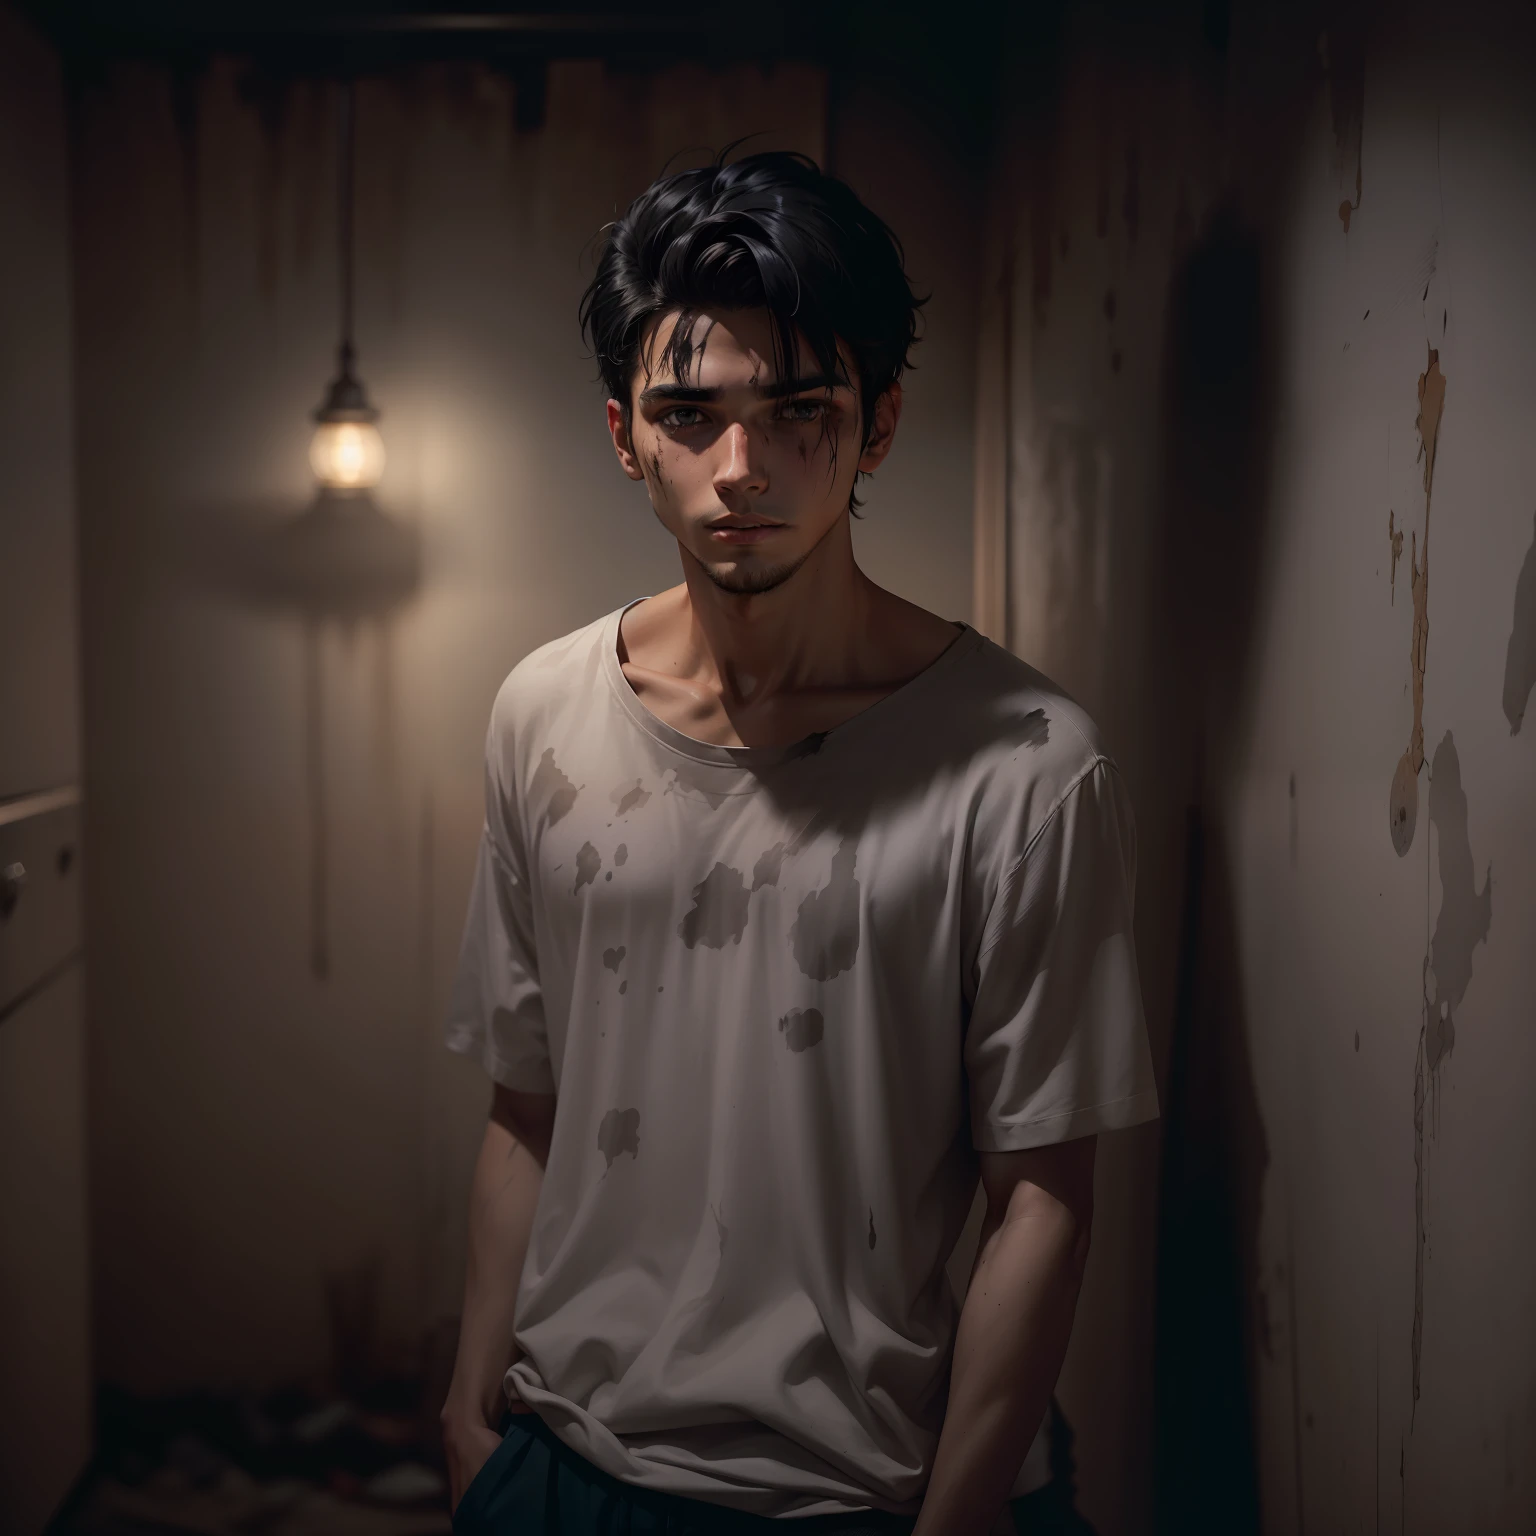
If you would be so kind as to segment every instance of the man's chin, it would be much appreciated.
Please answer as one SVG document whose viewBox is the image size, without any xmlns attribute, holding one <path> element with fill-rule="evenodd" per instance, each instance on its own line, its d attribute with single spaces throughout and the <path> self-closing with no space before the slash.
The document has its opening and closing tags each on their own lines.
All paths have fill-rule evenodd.
<svg viewBox="0 0 1536 1536">
<path fill-rule="evenodd" d="M 734 595 L 746 596 L 762 594 L 781 586 L 795 574 L 808 557 L 809 552 L 791 561 L 762 562 L 758 561 L 700 562 L 706 575 L 719 590 Z"/>
</svg>

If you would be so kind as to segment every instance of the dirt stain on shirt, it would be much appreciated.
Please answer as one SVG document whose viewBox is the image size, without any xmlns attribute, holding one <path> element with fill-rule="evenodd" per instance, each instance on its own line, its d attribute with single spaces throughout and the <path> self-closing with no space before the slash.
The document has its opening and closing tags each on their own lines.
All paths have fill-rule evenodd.
<svg viewBox="0 0 1536 1536">
<path fill-rule="evenodd" d="M 541 800 L 546 802 L 547 826 L 554 826 L 572 809 L 580 790 L 562 771 L 556 761 L 553 748 L 547 748 L 542 755 L 529 787 L 529 801 L 536 806 Z"/>
<path fill-rule="evenodd" d="M 611 793 L 610 798 L 615 804 L 617 816 L 623 817 L 628 815 L 630 811 L 642 808 L 652 796 L 643 786 L 643 780 L 637 778 L 633 786 L 621 785 Z"/>
<path fill-rule="evenodd" d="M 598 1147 L 605 1157 L 609 1170 L 619 1155 L 626 1152 L 638 1159 L 638 1131 L 640 1112 L 635 1108 L 610 1110 L 603 1116 L 598 1133 Z"/>
<path fill-rule="evenodd" d="M 576 862 L 577 874 L 572 894 L 579 892 L 583 885 L 593 883 L 601 867 L 601 855 L 591 842 L 585 842 L 578 852 Z"/>
<path fill-rule="evenodd" d="M 678 925 L 678 935 L 690 950 L 702 943 L 708 948 L 722 949 L 727 941 L 740 943 L 748 920 L 749 895 L 742 872 L 718 861 L 706 878 L 693 888 L 694 905 Z"/>
<path fill-rule="evenodd" d="M 814 980 L 825 981 L 850 968 L 857 957 L 860 941 L 859 883 L 855 876 L 857 848 L 852 838 L 843 838 L 833 859 L 828 885 L 805 896 L 789 935 L 795 959 L 803 973 Z"/>
<path fill-rule="evenodd" d="M 1024 715 L 1020 723 L 1020 738 L 1022 745 L 1035 749 L 1042 747 L 1049 741 L 1049 720 L 1043 708 L 1037 708 Z"/>
<path fill-rule="evenodd" d="M 765 886 L 777 886 L 787 845 L 784 841 L 779 841 L 762 853 L 754 865 L 752 888 L 753 892 Z"/>
<path fill-rule="evenodd" d="M 815 1007 L 802 1010 L 793 1010 L 778 1020 L 778 1027 L 785 1037 L 785 1042 L 790 1050 L 798 1053 L 813 1047 L 821 1041 L 824 1035 L 824 1016 Z"/>
</svg>

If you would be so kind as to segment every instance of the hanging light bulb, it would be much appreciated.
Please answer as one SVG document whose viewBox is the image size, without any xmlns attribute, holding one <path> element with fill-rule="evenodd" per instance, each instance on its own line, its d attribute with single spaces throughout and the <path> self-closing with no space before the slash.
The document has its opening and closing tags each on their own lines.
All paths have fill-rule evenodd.
<svg viewBox="0 0 1536 1536">
<path fill-rule="evenodd" d="M 354 372 L 354 351 L 352 340 L 353 280 L 353 86 L 350 80 L 344 84 L 340 101 L 338 172 L 338 219 L 342 329 L 338 358 L 338 372 L 314 418 L 318 424 L 310 448 L 310 465 L 323 489 L 344 494 L 366 491 L 376 485 L 382 476 L 385 460 L 384 443 L 375 424 L 379 416 Z"/>
<path fill-rule="evenodd" d="M 369 403 L 363 386 L 351 372 L 352 350 L 348 343 L 342 344 L 339 376 L 330 384 L 325 401 L 314 414 L 318 425 L 310 446 L 310 464 L 320 484 L 331 491 L 350 492 L 370 489 L 378 483 L 383 473 L 385 454 L 382 438 L 375 423 L 380 413 Z"/>
</svg>

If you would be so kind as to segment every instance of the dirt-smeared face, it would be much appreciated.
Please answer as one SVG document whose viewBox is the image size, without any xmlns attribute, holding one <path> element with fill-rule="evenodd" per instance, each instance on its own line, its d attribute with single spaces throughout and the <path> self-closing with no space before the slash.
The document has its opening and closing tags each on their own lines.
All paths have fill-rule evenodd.
<svg viewBox="0 0 1536 1536">
<path fill-rule="evenodd" d="M 700 313 L 691 324 L 692 354 L 685 379 L 658 364 L 678 319 L 664 315 L 647 339 L 632 386 L 628 424 L 617 401 L 608 401 L 609 426 L 621 464 L 632 478 L 645 481 L 657 517 L 719 588 L 745 594 L 770 590 L 791 576 L 847 511 L 857 471 L 874 469 L 887 451 L 900 405 L 894 393 L 881 397 L 869 443 L 862 442 L 862 416 L 851 358 L 843 357 L 847 375 L 828 377 L 802 357 L 789 361 L 789 377 L 780 377 L 774 366 L 771 322 L 766 310 L 717 310 Z"/>
</svg>

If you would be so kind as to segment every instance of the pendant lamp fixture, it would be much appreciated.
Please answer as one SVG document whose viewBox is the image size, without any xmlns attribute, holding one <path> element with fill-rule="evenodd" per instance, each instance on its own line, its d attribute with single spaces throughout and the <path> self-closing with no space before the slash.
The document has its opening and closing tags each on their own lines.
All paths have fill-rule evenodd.
<svg viewBox="0 0 1536 1536">
<path fill-rule="evenodd" d="M 310 464 L 323 490 L 345 495 L 368 491 L 380 481 L 384 466 L 384 445 L 376 424 L 380 413 L 368 400 L 365 388 L 354 372 L 353 321 L 353 184 L 354 86 L 350 78 L 341 85 L 338 122 L 338 239 L 341 325 L 337 375 L 329 384 L 324 401 L 313 415 L 318 425 L 310 447 Z"/>
</svg>

